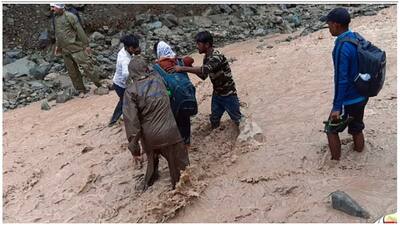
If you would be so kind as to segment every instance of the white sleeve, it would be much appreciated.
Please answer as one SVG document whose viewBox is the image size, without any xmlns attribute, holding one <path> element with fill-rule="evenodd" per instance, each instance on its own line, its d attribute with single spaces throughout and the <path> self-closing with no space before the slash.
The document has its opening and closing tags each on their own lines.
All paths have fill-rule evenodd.
<svg viewBox="0 0 400 225">
<path fill-rule="evenodd" d="M 121 63 L 121 78 L 122 76 L 125 80 L 128 77 L 129 73 L 128 66 L 130 62 L 131 59 L 127 58 L 125 58 Z"/>
<path fill-rule="evenodd" d="M 114 79 L 118 79 L 121 75 L 122 71 L 121 62 L 121 60 L 119 56 L 117 59 L 116 67 L 116 71 L 114 75 Z"/>
</svg>

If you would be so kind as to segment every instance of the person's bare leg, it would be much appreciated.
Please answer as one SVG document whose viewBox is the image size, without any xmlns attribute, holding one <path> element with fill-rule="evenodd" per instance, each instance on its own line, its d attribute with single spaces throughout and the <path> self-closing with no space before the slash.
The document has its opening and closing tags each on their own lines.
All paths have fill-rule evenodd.
<svg viewBox="0 0 400 225">
<path fill-rule="evenodd" d="M 354 150 L 358 152 L 362 152 L 364 150 L 364 146 L 365 144 L 363 132 L 359 132 L 361 133 L 353 134 L 352 133 L 354 145 Z"/>
<path fill-rule="evenodd" d="M 327 133 L 329 148 L 330 148 L 331 156 L 331 160 L 340 160 L 341 152 L 341 144 L 339 136 L 337 133 L 329 133 L 328 135 Z"/>
</svg>

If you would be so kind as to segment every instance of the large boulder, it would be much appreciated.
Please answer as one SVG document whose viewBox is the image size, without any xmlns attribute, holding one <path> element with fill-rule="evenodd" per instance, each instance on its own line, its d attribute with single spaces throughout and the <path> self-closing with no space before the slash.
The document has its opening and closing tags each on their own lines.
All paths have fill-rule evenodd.
<svg viewBox="0 0 400 225">
<path fill-rule="evenodd" d="M 31 69 L 36 68 L 34 67 L 38 65 L 32 61 L 28 60 L 28 57 L 24 57 L 24 58 L 17 60 L 14 62 L 3 66 L 3 75 L 5 79 L 6 80 L 10 79 L 24 75 L 28 75 Z"/>
</svg>

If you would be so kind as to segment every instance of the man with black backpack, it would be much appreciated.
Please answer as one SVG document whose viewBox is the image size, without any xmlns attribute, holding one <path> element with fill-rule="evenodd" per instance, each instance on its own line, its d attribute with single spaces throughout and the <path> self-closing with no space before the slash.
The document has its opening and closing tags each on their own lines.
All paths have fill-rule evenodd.
<svg viewBox="0 0 400 225">
<path fill-rule="evenodd" d="M 89 45 L 89 40 L 80 23 L 76 15 L 66 10 L 64 4 L 50 4 L 51 10 L 54 14 L 54 29 L 56 42 L 55 55 L 62 55 L 66 67 L 75 89 L 79 92 L 80 97 L 84 97 L 86 91 L 78 65 L 82 67 L 86 76 L 90 78 L 97 87 L 101 86 L 99 79 L 98 74 L 94 73 L 94 63 L 90 56 L 91 52 Z"/>
<path fill-rule="evenodd" d="M 337 37 L 335 41 L 335 46 L 332 53 L 334 65 L 334 95 L 333 106 L 328 121 L 326 121 L 325 131 L 327 135 L 332 160 L 340 160 L 341 152 L 341 143 L 338 133 L 342 132 L 348 125 L 348 133 L 352 135 L 354 143 L 354 150 L 358 152 L 362 152 L 364 148 L 364 139 L 363 130 L 365 126 L 363 121 L 364 111 L 366 105 L 369 97 L 361 95 L 357 89 L 354 81 L 359 73 L 359 67 L 357 45 L 345 40 L 350 39 L 357 40 L 356 34 L 349 30 L 349 24 L 351 20 L 350 16 L 347 10 L 343 8 L 335 8 L 326 16 L 321 19 L 327 22 L 331 35 Z"/>
</svg>

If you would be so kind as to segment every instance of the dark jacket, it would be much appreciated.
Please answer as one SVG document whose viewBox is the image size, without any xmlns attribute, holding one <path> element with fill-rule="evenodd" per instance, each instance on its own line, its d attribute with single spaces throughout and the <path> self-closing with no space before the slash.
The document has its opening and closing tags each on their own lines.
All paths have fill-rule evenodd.
<svg viewBox="0 0 400 225">
<path fill-rule="evenodd" d="M 162 148 L 182 141 L 182 139 L 176 124 L 175 119 L 171 110 L 169 98 L 166 88 L 161 77 L 154 72 L 152 72 L 134 79 L 128 85 L 124 95 L 123 109 L 124 121 L 129 144 L 128 148 L 137 155 L 139 150 L 138 141 L 141 140 L 145 151 Z M 128 79 L 132 79 L 130 76 Z"/>
<path fill-rule="evenodd" d="M 348 31 L 338 36 L 335 42 L 335 46 L 332 53 L 333 60 L 334 66 L 334 79 L 335 87 L 333 105 L 332 111 L 341 111 L 343 105 L 349 105 L 357 103 L 366 99 L 357 92 L 354 82 L 354 80 L 358 73 L 358 67 L 357 48 L 354 44 L 347 42 L 341 42 L 342 39 L 348 37 L 355 38 L 354 32 Z"/>
</svg>

